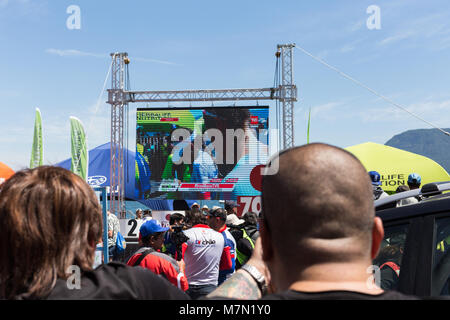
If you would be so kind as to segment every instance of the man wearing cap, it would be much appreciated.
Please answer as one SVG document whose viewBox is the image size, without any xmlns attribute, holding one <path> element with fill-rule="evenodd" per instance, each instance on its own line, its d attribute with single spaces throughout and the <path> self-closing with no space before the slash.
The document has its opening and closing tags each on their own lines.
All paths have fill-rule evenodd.
<svg viewBox="0 0 450 320">
<path fill-rule="evenodd" d="M 209 209 L 207 205 L 204 205 L 201 210 L 205 215 L 208 215 Z"/>
<path fill-rule="evenodd" d="M 237 213 L 237 208 L 240 206 L 234 201 L 230 200 L 226 200 L 225 202 L 225 206 L 224 207 L 227 213 L 226 225 L 229 226 L 233 225 L 237 225 L 244 222 L 244 221 L 238 218 Z"/>
<path fill-rule="evenodd" d="M 380 186 L 381 184 L 381 178 L 380 174 L 376 171 L 370 171 L 369 174 L 370 178 L 372 182 L 373 194 L 374 200 L 377 200 L 388 196 L 389 195 L 385 192 L 383 190 Z"/>
<path fill-rule="evenodd" d="M 143 211 L 143 214 L 142 219 L 145 221 L 152 220 L 152 211 L 151 209 L 147 209 Z"/>
<path fill-rule="evenodd" d="M 227 218 L 227 214 L 225 210 L 221 208 L 216 208 L 215 210 L 211 210 L 208 214 L 208 225 L 214 230 L 222 234 L 224 241 L 224 250 L 222 254 L 221 261 L 219 268 L 219 272 L 218 285 L 222 284 L 226 280 L 231 277 L 235 270 L 236 244 L 235 240 L 227 228 L 227 226 L 225 223 Z"/>
<path fill-rule="evenodd" d="M 410 189 L 410 190 L 419 189 L 421 184 L 421 177 L 419 174 L 415 173 L 411 173 L 408 177 L 408 179 L 407 183 Z M 422 200 L 422 196 L 421 195 L 417 195 L 415 198 L 418 200 L 416 201 L 420 201 Z"/>
<path fill-rule="evenodd" d="M 163 228 L 158 221 L 152 219 L 143 224 L 140 229 L 139 239 L 140 247 L 127 263 L 127 265 L 134 266 L 139 266 L 150 270 L 157 274 L 162 276 L 180 289 L 184 291 L 188 290 L 188 284 L 187 279 L 180 269 L 176 261 L 168 255 L 158 252 L 162 247 L 164 240 L 164 233 L 170 228 Z"/>
<path fill-rule="evenodd" d="M 196 202 L 194 202 L 191 207 L 191 210 L 198 209 L 200 209 L 200 205 Z"/>
<path fill-rule="evenodd" d="M 421 177 L 419 174 L 415 173 L 411 173 L 408 177 L 408 181 L 407 182 L 410 189 L 411 190 L 420 188 L 421 182 Z"/>
</svg>

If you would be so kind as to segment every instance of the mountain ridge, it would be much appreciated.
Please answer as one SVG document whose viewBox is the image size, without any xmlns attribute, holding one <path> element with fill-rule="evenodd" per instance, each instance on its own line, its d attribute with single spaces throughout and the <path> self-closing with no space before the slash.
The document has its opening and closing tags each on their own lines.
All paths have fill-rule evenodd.
<svg viewBox="0 0 450 320">
<path fill-rule="evenodd" d="M 447 136 L 437 129 L 415 129 L 403 132 L 394 136 L 385 143 L 385 145 L 397 148 L 427 157 L 433 160 L 439 164 L 450 174 L 450 136 Z M 449 133 L 450 129 L 443 129 Z"/>
</svg>

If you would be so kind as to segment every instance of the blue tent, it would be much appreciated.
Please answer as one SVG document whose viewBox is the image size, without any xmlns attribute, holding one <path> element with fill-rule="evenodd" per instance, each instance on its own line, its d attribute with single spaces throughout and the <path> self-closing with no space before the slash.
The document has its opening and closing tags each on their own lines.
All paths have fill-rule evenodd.
<svg viewBox="0 0 450 320">
<path fill-rule="evenodd" d="M 174 200 L 149 199 L 145 200 L 139 199 L 140 189 L 149 187 L 148 183 L 150 175 L 150 170 L 144 161 L 138 155 L 138 159 L 135 158 L 135 152 L 126 149 L 123 156 L 125 169 L 124 183 L 125 187 L 125 195 L 126 199 L 138 201 L 153 210 L 172 211 L 174 208 Z M 110 181 L 111 143 L 108 142 L 93 149 L 89 150 L 89 154 L 88 183 L 93 187 L 110 187 Z M 70 158 L 55 165 L 70 170 L 71 164 Z M 139 185 L 136 182 L 136 163 L 138 168 L 140 181 L 144 182 Z M 187 200 L 185 206 L 190 206 L 194 201 Z M 179 202 L 175 207 L 180 207 Z"/>
<path fill-rule="evenodd" d="M 89 151 L 88 183 L 93 187 L 110 187 L 110 173 L 111 145 L 109 142 L 90 150 Z M 124 176 L 125 186 L 125 197 L 129 199 L 135 199 L 136 186 L 135 185 L 135 153 L 129 150 L 124 150 L 124 155 L 123 155 L 125 170 Z M 70 170 L 71 164 L 71 159 L 69 158 L 55 165 Z"/>
</svg>

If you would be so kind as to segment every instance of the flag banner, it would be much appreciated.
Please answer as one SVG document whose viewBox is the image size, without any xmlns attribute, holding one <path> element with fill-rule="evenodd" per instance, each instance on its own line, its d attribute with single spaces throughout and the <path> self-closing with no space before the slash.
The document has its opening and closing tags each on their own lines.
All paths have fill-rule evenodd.
<svg viewBox="0 0 450 320">
<path fill-rule="evenodd" d="M 88 176 L 88 161 L 87 144 L 85 132 L 82 124 L 80 120 L 74 117 L 70 117 L 71 129 L 71 171 L 83 178 L 85 181 Z"/>
<path fill-rule="evenodd" d="M 311 112 L 311 107 L 309 110 L 308 122 L 307 129 L 307 144 L 311 143 L 310 142 L 310 128 Z"/>
<path fill-rule="evenodd" d="M 30 168 L 34 168 L 43 165 L 43 144 L 42 123 L 41 114 L 40 110 L 36 107 L 36 112 L 34 130 L 34 134 L 32 148 L 30 164 Z"/>
</svg>

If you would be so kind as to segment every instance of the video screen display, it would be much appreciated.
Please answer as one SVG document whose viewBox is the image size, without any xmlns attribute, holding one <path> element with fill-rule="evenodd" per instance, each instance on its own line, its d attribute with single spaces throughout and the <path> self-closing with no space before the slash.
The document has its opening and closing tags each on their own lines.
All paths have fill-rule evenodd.
<svg viewBox="0 0 450 320">
<path fill-rule="evenodd" d="M 136 179 L 137 195 L 139 199 L 175 199 L 198 200 L 236 200 L 240 196 L 260 196 L 260 184 L 257 171 L 268 161 L 269 123 L 269 108 L 265 106 L 255 107 L 209 107 L 165 109 L 137 108 L 136 157 Z"/>
</svg>

